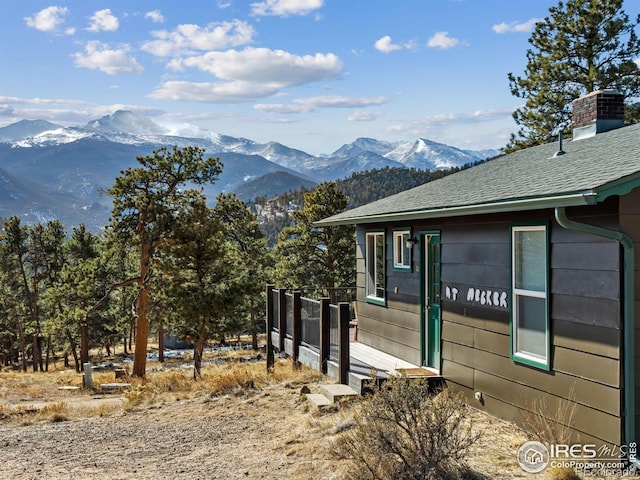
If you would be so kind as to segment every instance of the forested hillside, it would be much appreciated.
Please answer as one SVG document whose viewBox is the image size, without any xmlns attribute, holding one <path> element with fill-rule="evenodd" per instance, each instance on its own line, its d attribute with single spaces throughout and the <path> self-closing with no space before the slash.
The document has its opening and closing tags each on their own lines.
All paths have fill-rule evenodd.
<svg viewBox="0 0 640 480">
<path fill-rule="evenodd" d="M 357 172 L 346 178 L 335 182 L 337 187 L 348 197 L 348 208 L 354 208 L 417 186 L 484 162 L 480 161 L 472 164 L 467 164 L 462 167 L 456 167 L 446 170 L 421 170 L 413 168 L 393 168 L 389 167 L 362 172 Z M 274 245 L 278 234 L 284 227 L 291 224 L 290 212 L 304 207 L 304 195 L 310 189 L 302 188 L 297 190 L 293 190 L 272 198 L 257 197 L 250 207 L 258 215 L 261 230 L 268 239 L 270 245 Z"/>
</svg>

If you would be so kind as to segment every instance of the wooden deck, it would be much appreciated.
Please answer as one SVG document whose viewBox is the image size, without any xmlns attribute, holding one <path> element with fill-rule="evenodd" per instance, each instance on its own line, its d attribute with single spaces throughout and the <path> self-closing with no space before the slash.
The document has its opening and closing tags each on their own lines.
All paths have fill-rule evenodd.
<svg viewBox="0 0 640 480">
<path fill-rule="evenodd" d="M 349 346 L 350 350 L 350 371 L 364 375 L 369 375 L 373 369 L 384 376 L 387 376 L 393 373 L 398 369 L 420 368 L 418 366 L 410 363 L 369 346 L 356 341 L 352 341 Z"/>
</svg>

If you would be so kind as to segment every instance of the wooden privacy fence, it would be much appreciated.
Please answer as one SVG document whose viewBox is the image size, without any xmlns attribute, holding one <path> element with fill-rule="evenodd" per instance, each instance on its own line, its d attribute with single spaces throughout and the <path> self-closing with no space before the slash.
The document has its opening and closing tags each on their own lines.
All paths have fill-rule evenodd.
<svg viewBox="0 0 640 480">
<path fill-rule="evenodd" d="M 301 292 L 297 291 L 288 292 L 284 289 L 278 289 L 267 285 L 267 370 L 273 369 L 276 350 L 281 355 L 291 356 L 294 366 L 304 364 L 334 378 L 344 384 L 348 384 L 349 356 L 349 331 L 351 315 L 348 303 L 331 304 L 329 298 L 314 300 L 302 297 Z"/>
</svg>

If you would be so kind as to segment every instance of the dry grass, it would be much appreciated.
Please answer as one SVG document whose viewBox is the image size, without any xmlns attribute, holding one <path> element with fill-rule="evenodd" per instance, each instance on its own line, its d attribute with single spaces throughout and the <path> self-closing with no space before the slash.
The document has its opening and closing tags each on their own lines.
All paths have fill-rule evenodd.
<svg viewBox="0 0 640 480">
<path fill-rule="evenodd" d="M 330 479 L 344 478 L 350 467 L 348 462 L 331 458 L 329 452 L 336 439 L 353 431 L 357 424 L 355 420 L 361 413 L 363 402 L 340 404 L 321 410 L 310 407 L 301 391 L 304 385 L 317 393 L 320 384 L 331 381 L 308 368 L 293 369 L 290 361 L 277 359 L 274 371 L 267 375 L 264 361 L 243 362 L 238 359 L 253 354 L 246 352 L 226 352 L 218 357 L 223 363 L 212 362 L 203 366 L 201 379 L 194 381 L 192 368 L 182 368 L 182 362 L 169 360 L 162 365 L 156 362 L 148 362 L 147 379 L 126 379 L 133 384 L 128 393 L 100 395 L 97 391 L 80 390 L 73 391 L 59 390 L 59 386 L 82 386 L 82 374 L 66 371 L 43 373 L 0 372 L 0 422 L 13 422 L 17 425 L 79 420 L 88 417 L 113 417 L 114 424 L 121 421 L 122 412 L 139 410 L 141 415 L 148 415 L 147 408 L 154 412 L 174 412 L 166 422 L 179 422 L 178 415 L 186 418 L 205 406 L 207 414 L 230 420 L 247 417 L 252 418 L 252 428 L 265 429 L 264 435 L 257 431 L 248 436 L 243 455 L 251 457 L 253 450 L 262 458 L 247 460 L 262 463 L 267 451 L 289 465 L 282 473 L 284 478 L 299 479 L 315 478 Z M 471 408 L 470 413 L 474 430 L 482 431 L 482 439 L 471 447 L 465 459 L 470 468 L 488 478 L 526 479 L 526 475 L 517 465 L 515 453 L 523 442 L 532 439 L 512 424 L 500 421 Z M 114 371 L 93 373 L 93 384 L 114 383 Z M 277 432 L 270 429 L 273 422 L 283 425 Z M 254 448 L 250 442 L 261 442 Z M 227 453 L 233 458 L 235 449 Z"/>
</svg>

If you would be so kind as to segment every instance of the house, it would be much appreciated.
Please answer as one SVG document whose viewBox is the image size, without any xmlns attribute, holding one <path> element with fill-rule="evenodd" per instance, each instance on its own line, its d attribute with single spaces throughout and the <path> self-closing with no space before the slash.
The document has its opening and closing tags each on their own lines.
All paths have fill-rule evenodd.
<svg viewBox="0 0 640 480">
<path fill-rule="evenodd" d="M 570 423 L 561 412 L 573 412 L 572 440 L 616 448 L 635 440 L 640 409 L 638 352 L 635 330 L 640 297 L 639 261 L 633 262 L 640 237 L 640 124 L 624 126 L 623 97 L 615 92 L 601 91 L 577 99 L 573 105 L 573 139 L 525 149 L 320 221 L 317 226 L 356 224 L 358 341 L 441 374 L 449 387 L 464 393 L 471 404 L 498 417 L 523 423 L 541 404 L 551 420 Z"/>
</svg>

